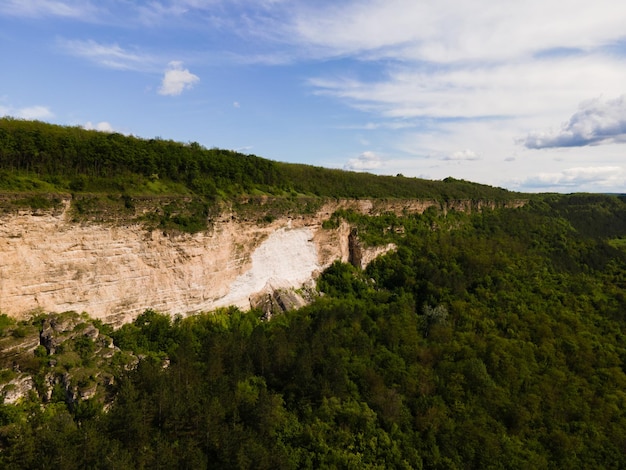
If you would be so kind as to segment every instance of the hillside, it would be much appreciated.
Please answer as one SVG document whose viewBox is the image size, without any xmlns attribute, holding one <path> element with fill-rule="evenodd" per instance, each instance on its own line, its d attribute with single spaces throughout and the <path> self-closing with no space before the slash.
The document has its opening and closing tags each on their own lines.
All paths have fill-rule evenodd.
<svg viewBox="0 0 626 470">
<path fill-rule="evenodd" d="M 40 122 L 1 118 L 0 123 L 0 192 L 30 194 L 19 202 L 36 207 L 55 205 L 55 199 L 45 194 L 73 194 L 77 213 L 114 210 L 118 213 L 154 198 L 154 206 L 165 199 L 171 210 L 169 214 L 161 214 L 157 222 L 165 226 L 172 224 L 188 231 L 201 230 L 203 219 L 220 203 L 233 203 L 236 209 L 250 200 L 268 199 L 274 202 L 274 212 L 305 205 L 313 198 L 353 199 L 366 198 L 433 199 L 438 201 L 461 200 L 477 200 L 502 201 L 520 198 L 517 194 L 498 188 L 448 178 L 443 181 L 433 181 L 415 178 L 381 176 L 271 161 L 254 155 L 246 155 L 226 150 L 204 148 L 196 143 L 183 144 L 158 138 L 149 140 L 119 134 L 90 131 L 77 127 L 58 126 Z"/>
<path fill-rule="evenodd" d="M 626 201 L 616 197 L 588 196 L 549 196 L 514 209 L 493 209 L 471 212 L 427 210 L 420 214 L 384 214 L 373 216 L 349 209 L 336 211 L 329 223 L 349 222 L 370 243 L 395 243 L 398 249 L 370 263 L 365 270 L 337 261 L 320 276 L 317 287 L 326 294 L 309 305 L 263 322 L 258 309 L 245 313 L 233 308 L 181 318 L 149 310 L 115 331 L 83 314 L 39 315 L 19 322 L 0 315 L 5 405 L 0 405 L 0 465 L 4 468 L 234 468 L 514 468 L 625 468 L 626 449 Z"/>
<path fill-rule="evenodd" d="M 318 468 L 549 469 L 626 468 L 626 197 L 611 194 L 522 195 L 457 180 L 434 182 L 402 177 L 381 177 L 284 164 L 199 146 L 146 140 L 23 121 L 3 120 L 0 240 L 0 468 L 98 469 L 133 468 L 314 469 Z M 291 276 L 316 281 L 281 297 L 258 287 Z M 104 153 L 79 146 L 109 141 L 130 150 L 117 164 L 101 165 Z M 285 304 L 293 293 L 310 295 L 307 306 L 295 302 L 280 315 L 266 315 L 265 304 Z M 29 313 L 6 315 L 19 298 L 42 304 Z M 76 140 L 56 152 L 69 160 L 55 166 L 49 156 L 64 138 Z M 169 168 L 168 152 L 179 152 L 181 165 Z M 236 306 L 235 298 L 248 301 L 257 292 L 259 303 Z M 43 306 L 50 298 L 59 301 L 59 311 Z M 149 175 L 140 161 L 153 161 Z M 189 298 L 199 306 L 190 314 Z"/>
<path fill-rule="evenodd" d="M 135 318 L 147 307 L 183 316 L 231 304 L 246 309 L 257 304 L 259 297 L 270 291 L 306 287 L 335 260 L 349 261 L 350 224 L 330 219 L 336 211 L 351 209 L 367 215 L 420 213 L 430 208 L 439 211 L 469 211 L 525 204 L 520 195 L 500 189 L 452 179 L 437 182 L 403 177 L 386 177 L 278 163 L 250 155 L 156 139 L 150 140 L 22 120 L 0 119 L 0 229 L 0 311 L 19 318 L 34 312 L 88 311 L 94 317 L 118 326 Z M 358 255 L 369 259 L 387 243 Z"/>
</svg>

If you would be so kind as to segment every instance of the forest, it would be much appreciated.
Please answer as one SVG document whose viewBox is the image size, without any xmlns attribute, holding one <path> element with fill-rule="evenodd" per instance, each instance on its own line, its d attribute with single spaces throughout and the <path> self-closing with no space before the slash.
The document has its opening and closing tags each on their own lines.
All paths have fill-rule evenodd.
<svg viewBox="0 0 626 470">
<path fill-rule="evenodd" d="M 404 177 L 382 177 L 270 161 L 255 156 L 185 144 L 5 118 L 0 120 L 0 190 L 31 206 L 54 204 L 56 194 L 69 193 L 77 205 L 119 197 L 123 207 L 137 204 L 141 197 L 180 197 L 195 202 L 186 208 L 205 220 L 212 204 L 241 196 L 272 195 L 282 200 L 342 197 L 463 199 L 500 201 L 527 198 L 522 207 L 485 209 L 468 213 L 431 207 L 422 214 L 368 216 L 347 210 L 337 211 L 325 224 L 329 229 L 346 220 L 368 246 L 394 243 L 397 248 L 362 269 L 336 261 L 316 280 L 320 295 L 311 305 L 263 320 L 261 311 L 241 311 L 232 307 L 185 317 L 147 309 L 136 320 L 117 329 L 89 317 L 89 312 L 37 312 L 22 321 L 0 314 L 0 468 L 6 469 L 301 469 L 556 469 L 626 469 L 626 195 L 523 195 L 451 178 L 436 182 Z M 18 386 L 30 384 L 21 399 L 10 399 Z"/>
<path fill-rule="evenodd" d="M 515 194 L 502 189 L 450 178 L 440 182 L 400 176 L 382 176 L 329 169 L 307 165 L 282 163 L 229 150 L 207 149 L 197 143 L 180 143 L 160 138 L 146 139 L 114 133 L 106 133 L 75 127 L 61 126 L 35 121 L 6 118 L 0 118 L 0 191 L 21 191 L 81 193 L 121 193 L 129 196 L 169 194 L 192 195 L 206 202 L 246 195 L 261 194 L 279 196 L 308 196 L 343 198 L 400 198 L 473 199 L 505 200 L 514 198 Z"/>
<path fill-rule="evenodd" d="M 263 321 L 258 311 L 244 312 L 231 308 L 183 318 L 149 310 L 116 331 L 73 311 L 57 315 L 72 319 L 65 337 L 5 365 L 4 380 L 23 372 L 33 375 L 35 386 L 24 401 L 0 405 L 0 468 L 120 469 L 125 468 L 315 468 L 554 469 L 626 468 L 626 198 L 596 195 L 544 195 L 521 208 L 466 213 L 429 210 L 420 215 L 370 217 L 346 211 L 333 215 L 349 221 L 370 245 L 391 241 L 399 247 L 362 270 L 337 261 L 320 276 L 317 287 L 325 294 L 311 305 Z M 0 315 L 1 338 L 44 337 L 52 319 L 44 313 L 19 322 Z M 97 383 L 97 393 L 82 399 L 67 390 L 92 388 Z M 101 334 L 94 340 L 93 327 Z"/>
<path fill-rule="evenodd" d="M 324 199 L 357 199 L 362 198 L 395 199 L 429 199 L 443 202 L 459 200 L 486 200 L 501 204 L 520 198 L 520 194 L 503 189 L 452 178 L 436 181 L 401 176 L 383 176 L 274 161 L 233 151 L 214 148 L 208 149 L 195 142 L 183 143 L 157 138 L 150 139 L 5 117 L 0 120 L 0 213 L 30 208 L 34 210 L 62 208 L 62 198 L 70 197 L 73 221 L 82 222 L 109 222 L 113 220 L 144 224 L 149 229 L 192 233 L 205 230 L 210 226 L 212 216 L 221 212 L 225 205 L 243 218 L 254 217 L 262 221 L 290 214 L 310 213 L 320 206 Z"/>
</svg>

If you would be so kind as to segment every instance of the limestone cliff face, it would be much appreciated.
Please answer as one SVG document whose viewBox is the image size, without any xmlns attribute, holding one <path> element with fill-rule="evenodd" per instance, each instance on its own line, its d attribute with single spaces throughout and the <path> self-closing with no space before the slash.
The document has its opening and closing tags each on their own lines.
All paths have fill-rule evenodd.
<svg viewBox="0 0 626 470">
<path fill-rule="evenodd" d="M 279 219 L 266 224 L 241 221 L 226 214 L 214 222 L 210 230 L 192 235 L 184 234 L 172 236 L 137 225 L 80 224 L 71 222 L 68 213 L 69 199 L 64 201 L 64 210 L 35 213 L 28 211 L 1 215 L 0 220 L 0 312 L 19 318 L 32 311 L 58 312 L 70 310 L 89 313 L 93 317 L 118 325 L 130 321 L 147 308 L 184 315 L 230 305 L 249 308 L 251 296 L 260 292 L 269 284 L 289 288 L 303 285 L 336 260 L 349 261 L 351 252 L 349 238 L 351 229 L 346 223 L 334 230 L 322 229 L 322 224 L 337 208 L 349 208 L 372 214 L 390 210 L 397 212 L 421 212 L 434 203 L 414 201 L 383 203 L 367 201 L 336 201 L 327 204 L 314 215 Z M 369 261 L 375 253 L 359 247 L 360 264 Z"/>
<path fill-rule="evenodd" d="M 348 260 L 347 236 L 350 228 L 342 226 L 335 230 L 321 230 L 321 222 L 336 209 L 326 205 L 319 213 L 309 217 L 280 219 L 265 225 L 235 220 L 228 215 L 216 221 L 211 230 L 193 235 L 185 234 L 170 236 L 159 231 L 148 231 L 141 225 L 123 226 L 72 223 L 68 216 L 69 199 L 63 211 L 33 213 L 29 211 L 5 215 L 0 220 L 0 312 L 19 317 L 33 310 L 87 312 L 93 317 L 117 324 L 130 321 L 147 308 L 183 315 L 229 305 L 249 308 L 249 296 L 263 289 L 270 279 L 282 286 L 300 286 L 337 259 Z"/>
</svg>

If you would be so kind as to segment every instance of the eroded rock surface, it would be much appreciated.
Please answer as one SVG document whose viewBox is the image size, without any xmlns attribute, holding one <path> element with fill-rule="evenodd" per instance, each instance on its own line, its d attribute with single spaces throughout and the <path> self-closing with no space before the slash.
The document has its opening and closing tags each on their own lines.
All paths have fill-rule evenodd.
<svg viewBox="0 0 626 470">
<path fill-rule="evenodd" d="M 294 287 L 306 282 L 336 259 L 348 260 L 347 234 L 349 229 L 346 225 L 334 230 L 323 230 L 320 223 L 342 203 L 322 207 L 320 213 L 305 217 L 279 219 L 262 225 L 225 216 L 205 232 L 172 236 L 159 231 L 148 231 L 141 225 L 118 226 L 102 224 L 81 224 L 70 222 L 67 210 L 34 214 L 27 212 L 3 215 L 0 226 L 0 311 L 18 318 L 32 311 L 58 312 L 67 311 L 87 312 L 93 317 L 118 325 L 130 321 L 147 308 L 183 315 L 230 305 L 249 308 L 249 297 L 261 290 L 271 278 Z"/>
<path fill-rule="evenodd" d="M 172 314 L 186 315 L 228 305 L 250 308 L 250 296 L 262 291 L 270 279 L 284 287 L 296 288 L 310 280 L 336 260 L 348 261 L 350 256 L 349 236 L 351 228 L 345 223 L 334 229 L 323 229 L 321 224 L 339 209 L 351 209 L 371 215 L 389 211 L 400 213 L 421 212 L 438 203 L 434 201 L 394 201 L 340 200 L 327 203 L 316 214 L 278 219 L 268 223 L 240 220 L 227 212 L 212 222 L 210 230 L 192 235 L 182 234 L 174 236 L 157 230 L 149 231 L 143 226 L 71 222 L 68 211 L 71 202 L 65 199 L 62 211 L 6 213 L 0 216 L 0 312 L 19 318 L 32 311 L 55 312 L 71 311 L 86 312 L 93 317 L 115 325 L 131 321 L 147 308 Z M 359 265 L 364 266 L 375 256 L 393 247 L 389 246 L 374 249 L 359 248 Z M 470 210 L 489 205 L 485 203 L 470 204 L 454 203 L 454 209 Z"/>
</svg>

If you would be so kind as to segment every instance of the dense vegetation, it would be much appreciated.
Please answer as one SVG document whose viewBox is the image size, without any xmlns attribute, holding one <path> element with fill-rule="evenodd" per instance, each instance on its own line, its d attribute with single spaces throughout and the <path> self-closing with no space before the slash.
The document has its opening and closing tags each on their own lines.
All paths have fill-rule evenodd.
<svg viewBox="0 0 626 470">
<path fill-rule="evenodd" d="M 326 198 L 413 198 L 436 199 L 440 201 L 478 199 L 501 202 L 513 199 L 520 195 L 502 189 L 450 178 L 438 182 L 414 178 L 382 176 L 277 162 L 228 150 L 207 149 L 194 142 L 185 144 L 159 138 L 145 139 L 125 135 L 9 118 L 0 118 L 0 212 L 9 212 L 25 208 L 59 210 L 63 208 L 62 199 L 70 196 L 73 219 L 77 221 L 128 223 L 142 223 L 148 228 L 188 232 L 205 230 L 226 206 L 243 218 L 269 222 L 280 215 L 309 213 L 316 210 Z"/>
<path fill-rule="evenodd" d="M 0 405 L 0 467 L 5 468 L 464 468 L 626 469 L 626 199 L 590 196 L 545 196 L 523 207 L 467 214 L 430 210 L 422 215 L 367 217 L 348 212 L 335 215 L 349 220 L 370 243 L 394 241 L 399 248 L 371 263 L 365 271 L 336 262 L 319 278 L 319 288 L 327 294 L 308 307 L 262 322 L 257 311 L 242 313 L 234 309 L 177 319 L 150 310 L 115 332 L 101 326 L 102 348 L 111 337 L 119 349 L 102 368 L 112 375 L 104 392 L 88 400 L 70 401 L 63 392 L 46 398 L 34 391 L 18 405 Z M 59 352 L 39 349 L 15 366 L 33 374 L 40 389 L 47 374 L 75 373 L 102 360 L 92 358 L 100 346 L 76 333 Z M 0 316 L 1 334 L 20 338 L 42 327 L 43 316 L 18 324 Z"/>
<path fill-rule="evenodd" d="M 244 195 L 264 194 L 282 197 L 304 195 L 340 198 L 402 198 L 475 199 L 504 200 L 515 196 L 505 190 L 448 178 L 443 183 L 413 178 L 380 176 L 326 169 L 305 165 L 281 163 L 228 150 L 207 149 L 196 143 L 184 144 L 158 138 L 148 140 L 119 134 L 85 130 L 79 127 L 58 126 L 40 122 L 3 118 L 0 121 L 0 191 L 24 191 L 90 193 L 122 193 L 130 196 L 161 194 L 193 195 L 206 202 Z"/>
</svg>

